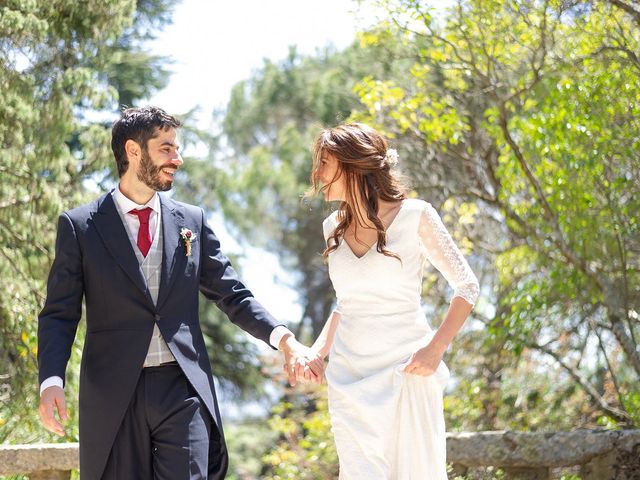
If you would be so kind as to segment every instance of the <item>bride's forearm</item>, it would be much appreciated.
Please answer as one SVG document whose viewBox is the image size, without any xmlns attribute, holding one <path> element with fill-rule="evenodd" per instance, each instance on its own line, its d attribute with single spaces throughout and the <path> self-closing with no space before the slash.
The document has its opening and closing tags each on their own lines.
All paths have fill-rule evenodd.
<svg viewBox="0 0 640 480">
<path fill-rule="evenodd" d="M 431 340 L 430 344 L 443 352 L 445 351 L 461 328 L 472 309 L 474 307 L 461 297 L 454 297 L 452 300 L 444 320 Z"/>
<path fill-rule="evenodd" d="M 321 332 L 311 348 L 319 354 L 323 359 L 327 356 L 330 350 L 341 315 L 338 311 L 334 310 L 330 315 L 325 324 Z"/>
</svg>

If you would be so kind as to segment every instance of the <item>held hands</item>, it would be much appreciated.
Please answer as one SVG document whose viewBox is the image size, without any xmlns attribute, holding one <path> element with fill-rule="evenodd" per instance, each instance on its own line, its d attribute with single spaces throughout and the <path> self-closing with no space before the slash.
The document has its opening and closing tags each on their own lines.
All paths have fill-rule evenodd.
<svg viewBox="0 0 640 480">
<path fill-rule="evenodd" d="M 407 373 L 425 376 L 430 376 L 436 371 L 441 361 L 447 345 L 435 344 L 432 342 L 426 346 L 417 350 L 415 353 L 413 353 L 408 364 L 404 370 Z"/>
<path fill-rule="evenodd" d="M 65 436 L 65 431 L 63 425 L 68 419 L 67 414 L 64 390 L 58 386 L 51 386 L 44 390 L 40 398 L 39 412 L 42 424 L 48 430 L 60 436 Z M 60 422 L 55 418 L 54 412 L 57 411 Z"/>
<path fill-rule="evenodd" d="M 324 371 L 324 361 L 319 357 L 317 353 L 297 341 L 292 334 L 284 336 L 280 343 L 280 349 L 284 354 L 285 360 L 284 369 L 288 376 L 289 384 L 294 387 L 297 382 L 302 380 L 311 381 L 318 384 L 321 384 Z"/>
</svg>

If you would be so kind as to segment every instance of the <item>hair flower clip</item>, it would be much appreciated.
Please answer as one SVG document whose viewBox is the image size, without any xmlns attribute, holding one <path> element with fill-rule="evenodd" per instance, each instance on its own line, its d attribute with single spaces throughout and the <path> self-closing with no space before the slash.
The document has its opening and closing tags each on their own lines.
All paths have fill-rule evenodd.
<svg viewBox="0 0 640 480">
<path fill-rule="evenodd" d="M 186 256 L 191 256 L 191 246 L 192 242 L 196 239 L 196 234 L 191 231 L 190 229 L 186 228 L 182 228 L 180 232 L 180 236 L 184 243 L 185 247 L 185 252 Z"/>
<path fill-rule="evenodd" d="M 398 161 L 398 155 L 397 150 L 393 149 L 388 149 L 385 156 L 385 163 L 386 163 L 391 167 L 393 167 L 397 165 Z"/>
</svg>

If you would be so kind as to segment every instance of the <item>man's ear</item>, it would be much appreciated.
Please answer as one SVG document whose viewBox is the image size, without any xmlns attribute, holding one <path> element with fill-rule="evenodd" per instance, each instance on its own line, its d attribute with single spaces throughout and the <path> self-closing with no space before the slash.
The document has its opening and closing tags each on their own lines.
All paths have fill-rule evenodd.
<svg viewBox="0 0 640 480">
<path fill-rule="evenodd" d="M 141 148 L 139 144 L 135 141 L 131 139 L 128 139 L 125 144 L 125 151 L 129 161 L 130 162 L 134 161 L 137 165 L 141 157 Z"/>
</svg>

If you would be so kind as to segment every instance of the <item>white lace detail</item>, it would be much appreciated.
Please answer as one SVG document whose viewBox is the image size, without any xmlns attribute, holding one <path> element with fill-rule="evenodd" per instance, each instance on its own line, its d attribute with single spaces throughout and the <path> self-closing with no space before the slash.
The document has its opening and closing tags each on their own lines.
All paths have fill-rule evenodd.
<svg viewBox="0 0 640 480">
<path fill-rule="evenodd" d="M 434 207 L 427 203 L 420 220 L 419 231 L 420 238 L 426 250 L 427 259 L 445 278 L 454 291 L 453 297 L 460 296 L 470 304 L 474 305 L 479 295 L 479 282 L 464 257 L 454 242 Z"/>
</svg>

